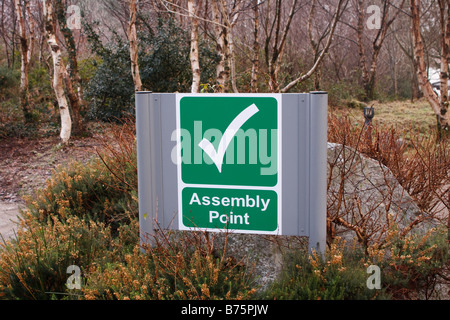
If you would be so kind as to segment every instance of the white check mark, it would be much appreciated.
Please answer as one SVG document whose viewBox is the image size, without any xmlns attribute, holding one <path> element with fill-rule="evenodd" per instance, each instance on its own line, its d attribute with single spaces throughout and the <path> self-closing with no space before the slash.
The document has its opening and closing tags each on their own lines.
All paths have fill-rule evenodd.
<svg viewBox="0 0 450 320">
<path fill-rule="evenodd" d="M 223 135 L 218 147 L 217 152 L 211 142 L 204 138 L 198 145 L 205 153 L 209 156 L 216 166 L 219 172 L 221 172 L 224 156 L 227 149 L 230 143 L 238 131 L 246 121 L 250 119 L 253 115 L 260 111 L 254 103 L 239 114 L 230 124 Z"/>
</svg>

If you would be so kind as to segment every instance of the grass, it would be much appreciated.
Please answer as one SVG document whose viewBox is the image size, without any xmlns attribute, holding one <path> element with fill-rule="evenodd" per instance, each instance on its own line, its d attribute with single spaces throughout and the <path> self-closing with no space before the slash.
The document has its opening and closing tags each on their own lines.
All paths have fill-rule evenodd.
<svg viewBox="0 0 450 320">
<path fill-rule="evenodd" d="M 416 134 L 427 135 L 436 130 L 436 118 L 434 113 L 427 101 L 423 98 L 412 102 L 410 100 L 400 101 L 391 101 L 381 103 L 377 101 L 373 101 L 368 103 L 369 106 L 373 106 L 375 110 L 375 116 L 373 120 L 376 125 L 393 126 L 398 131 L 412 131 Z M 364 122 L 363 110 L 359 108 L 336 107 L 335 110 L 338 114 L 347 115 L 355 121 L 355 125 L 361 126 Z M 406 139 L 409 137 L 410 133 L 409 132 L 405 134 Z"/>
</svg>

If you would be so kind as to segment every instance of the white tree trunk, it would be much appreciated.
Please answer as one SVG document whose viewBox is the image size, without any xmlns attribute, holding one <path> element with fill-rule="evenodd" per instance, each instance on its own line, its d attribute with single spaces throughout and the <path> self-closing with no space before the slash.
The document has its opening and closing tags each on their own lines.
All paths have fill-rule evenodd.
<svg viewBox="0 0 450 320">
<path fill-rule="evenodd" d="M 61 120 L 61 129 L 60 136 L 63 144 L 67 144 L 70 138 L 71 134 L 72 123 L 66 97 L 64 92 L 63 83 L 65 68 L 64 64 L 62 60 L 61 51 L 56 35 L 56 21 L 54 18 L 53 6 L 51 0 L 44 0 L 45 33 L 52 57 L 53 61 L 53 87 L 58 103 Z"/>
<path fill-rule="evenodd" d="M 191 23 L 191 37 L 190 58 L 192 73 L 192 82 L 191 93 L 198 93 L 199 91 L 201 74 L 200 69 L 199 60 L 198 37 L 198 24 L 197 11 L 196 4 L 193 2 L 196 0 L 188 0 L 188 10 Z"/>
<path fill-rule="evenodd" d="M 28 38 L 26 34 L 26 30 L 24 13 L 21 5 L 19 0 L 15 0 L 15 9 L 18 17 L 18 21 L 21 46 L 21 86 L 20 84 L 21 90 L 28 87 L 28 72 L 29 54 L 28 56 L 29 47 Z"/>
</svg>

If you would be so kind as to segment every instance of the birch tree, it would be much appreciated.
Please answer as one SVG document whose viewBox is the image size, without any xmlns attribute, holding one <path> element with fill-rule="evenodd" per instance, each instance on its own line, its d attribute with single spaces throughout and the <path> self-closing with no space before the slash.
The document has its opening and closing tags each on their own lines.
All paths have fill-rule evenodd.
<svg viewBox="0 0 450 320">
<path fill-rule="evenodd" d="M 236 24 L 239 18 L 242 4 L 242 1 L 234 1 L 231 11 L 232 12 L 228 12 L 228 8 L 227 4 L 225 0 L 218 0 L 219 4 L 220 13 L 221 13 L 224 26 L 227 30 L 226 33 L 225 46 L 227 47 L 225 51 L 229 55 L 225 57 L 229 60 L 225 62 L 229 64 L 230 77 L 233 93 L 239 93 L 237 86 L 236 81 L 236 70 L 235 55 L 233 33 L 233 28 Z"/>
<path fill-rule="evenodd" d="M 226 86 L 229 76 L 230 71 L 227 62 L 229 57 L 228 38 L 228 28 L 222 24 L 222 16 L 220 11 L 218 2 L 222 0 L 213 1 L 211 3 L 212 14 L 214 23 L 214 28 L 216 39 L 216 51 L 219 57 L 220 58 L 216 68 L 216 80 L 219 87 L 219 92 L 223 92 L 226 91 Z"/>
<path fill-rule="evenodd" d="M 83 91 L 81 83 L 81 78 L 79 74 L 77 58 L 77 50 L 75 40 L 71 28 L 68 27 L 66 15 L 67 9 L 67 4 L 66 0 L 54 0 L 54 10 L 60 30 L 64 38 L 68 55 L 68 63 L 67 68 L 64 68 L 63 77 L 69 103 L 71 108 L 73 120 L 73 133 L 80 134 L 85 131 L 85 125 L 82 118 L 81 113 L 84 106 L 83 95 Z"/>
<path fill-rule="evenodd" d="M 412 31 L 414 46 L 414 54 L 416 70 L 418 77 L 419 83 L 425 97 L 436 115 L 438 127 L 440 133 L 444 130 L 448 131 L 450 124 L 450 117 L 448 95 L 449 52 L 450 38 L 450 5 L 447 0 L 438 0 L 440 16 L 440 69 L 440 96 L 436 95 L 428 79 L 428 70 L 425 62 L 424 53 L 424 47 L 421 32 L 421 0 L 410 0 L 410 4 L 412 23 Z"/>
<path fill-rule="evenodd" d="M 17 16 L 19 28 L 21 67 L 20 97 L 21 105 L 26 124 L 32 121 L 32 114 L 29 103 L 29 93 L 28 89 L 29 83 L 29 64 L 31 59 L 33 43 L 33 31 L 32 18 L 30 15 L 29 1 L 25 0 L 14 0 Z M 26 26 L 27 16 L 30 23 L 29 32 L 28 34 Z"/>
<path fill-rule="evenodd" d="M 191 93 L 198 93 L 199 91 L 201 74 L 199 60 L 199 46 L 198 31 L 199 27 L 198 18 L 198 8 L 202 5 L 194 0 L 188 0 L 188 11 L 189 17 L 191 24 L 190 51 L 190 60 L 192 72 L 192 82 Z"/>
<path fill-rule="evenodd" d="M 5 50 L 5 54 L 7 62 L 8 68 L 13 67 L 14 63 L 14 48 L 15 41 L 13 41 L 15 36 L 15 32 L 16 22 L 15 24 L 16 17 L 15 2 L 11 5 L 10 1 L 4 0 L 0 0 L 0 35 L 3 41 L 3 46 Z"/>
<path fill-rule="evenodd" d="M 446 0 L 438 0 L 440 19 L 440 44 L 441 48 L 440 57 L 440 92 L 439 111 L 437 114 L 437 122 L 440 134 L 443 129 L 448 130 L 450 125 L 449 98 L 448 91 L 450 52 L 450 1 Z"/>
<path fill-rule="evenodd" d="M 56 30 L 57 24 L 53 4 L 51 0 L 43 0 L 44 4 L 43 6 L 45 26 L 45 35 L 52 56 L 53 64 L 53 87 L 58 103 L 61 120 L 61 126 L 60 137 L 63 144 L 67 144 L 71 135 L 72 123 L 67 100 L 65 94 L 63 85 L 65 68 L 62 58 L 61 48 L 56 35 Z"/>
<path fill-rule="evenodd" d="M 130 18 L 128 28 L 128 33 L 129 47 L 131 63 L 131 70 L 135 88 L 135 91 L 142 91 L 142 84 L 139 67 L 138 60 L 138 43 L 136 25 L 136 0 L 129 0 L 129 4 Z"/>
</svg>

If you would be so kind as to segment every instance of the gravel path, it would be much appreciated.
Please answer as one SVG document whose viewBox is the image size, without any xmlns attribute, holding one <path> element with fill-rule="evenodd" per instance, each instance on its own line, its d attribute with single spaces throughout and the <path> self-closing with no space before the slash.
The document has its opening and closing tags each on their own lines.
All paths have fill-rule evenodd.
<svg viewBox="0 0 450 320">
<path fill-rule="evenodd" d="M 63 165 L 74 160 L 84 162 L 96 155 L 96 148 L 101 147 L 101 139 L 105 134 L 103 130 L 97 128 L 93 135 L 89 137 L 77 138 L 70 139 L 70 146 L 63 148 L 59 146 L 59 138 L 55 136 L 31 139 L 26 138 L 22 139 L 16 138 L 0 138 L 0 243 L 2 235 L 5 239 L 14 235 L 14 231 L 17 225 L 19 210 L 24 207 L 23 195 L 32 194 L 34 190 L 38 189 L 44 186 L 46 181 L 51 175 L 53 170 L 59 165 Z"/>
<path fill-rule="evenodd" d="M 0 202 L 0 240 L 3 238 L 5 241 L 9 238 L 14 238 L 14 231 L 16 227 L 18 221 L 19 209 L 24 206 L 18 203 L 10 202 Z"/>
</svg>

